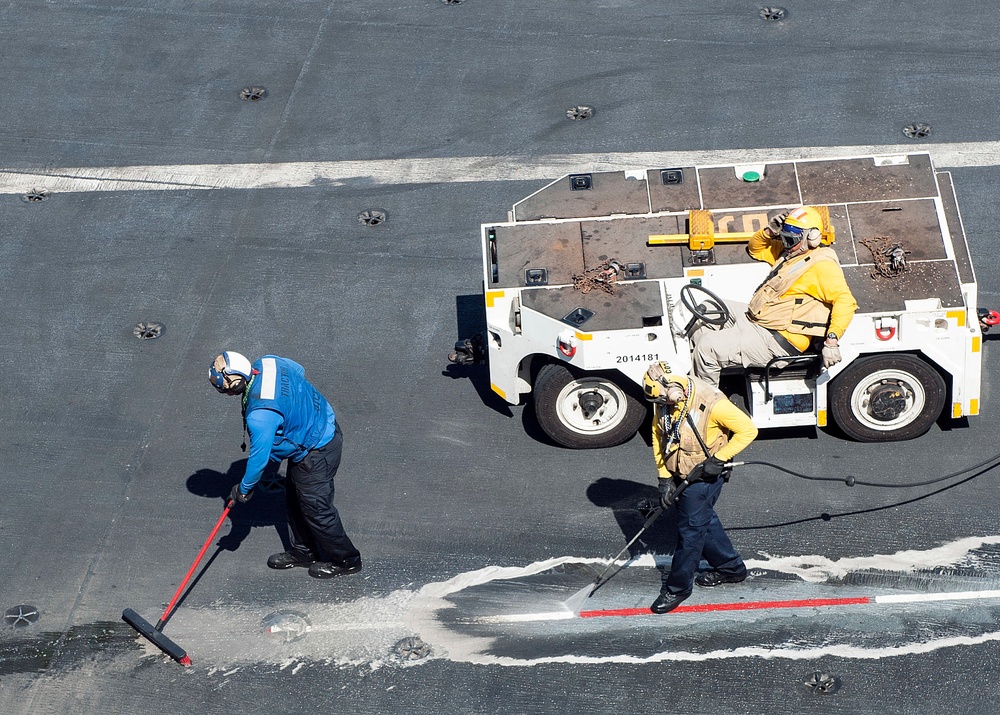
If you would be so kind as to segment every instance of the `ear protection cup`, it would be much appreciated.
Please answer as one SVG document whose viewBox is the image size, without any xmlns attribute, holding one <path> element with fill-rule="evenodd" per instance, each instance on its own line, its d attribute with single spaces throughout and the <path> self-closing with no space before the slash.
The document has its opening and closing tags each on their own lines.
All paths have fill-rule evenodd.
<svg viewBox="0 0 1000 715">
<path fill-rule="evenodd" d="M 227 351 L 216 357 L 209 369 L 210 382 L 218 392 L 225 392 L 227 388 L 232 389 L 242 381 L 247 381 L 252 370 L 250 362 L 245 357 L 238 353 Z"/>
<path fill-rule="evenodd" d="M 209 370 L 211 383 L 215 388 L 220 390 L 223 388 L 225 380 L 225 368 L 223 367 L 221 371 L 215 369 L 214 365 L 212 365 Z"/>
<path fill-rule="evenodd" d="M 809 248 L 812 249 L 819 247 L 822 240 L 822 234 L 820 230 L 816 228 L 810 228 L 806 230 L 805 239 Z"/>
<path fill-rule="evenodd" d="M 682 386 L 675 382 L 669 382 L 664 389 L 664 396 L 668 404 L 676 404 L 684 399 L 685 395 L 685 391 Z"/>
</svg>

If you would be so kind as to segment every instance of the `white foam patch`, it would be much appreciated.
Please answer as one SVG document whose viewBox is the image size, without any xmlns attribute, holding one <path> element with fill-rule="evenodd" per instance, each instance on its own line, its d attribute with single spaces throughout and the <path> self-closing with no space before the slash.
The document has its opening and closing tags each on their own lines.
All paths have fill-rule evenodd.
<svg viewBox="0 0 1000 715">
<path fill-rule="evenodd" d="M 419 592 L 422 597 L 429 598 L 443 598 L 448 595 L 470 587 L 484 584 L 496 580 L 506 580 L 528 576 L 544 572 L 568 563 L 579 564 L 606 564 L 607 560 L 595 558 L 584 558 L 565 556 L 532 563 L 524 567 L 498 567 L 494 566 L 463 573 L 447 581 L 428 584 L 422 587 Z"/>
<path fill-rule="evenodd" d="M 868 570 L 876 570 L 903 573 L 912 573 L 920 570 L 947 567 L 974 565 L 975 560 L 970 553 L 987 545 L 1000 544 L 1000 535 L 979 537 L 968 537 L 928 550 L 903 550 L 890 555 L 879 555 L 833 559 L 818 555 L 778 557 L 765 554 L 766 559 L 746 560 L 746 566 L 751 569 L 758 568 L 797 575 L 805 581 L 819 583 L 846 577 L 850 573 Z"/>
<path fill-rule="evenodd" d="M 567 556 L 539 561 L 524 567 L 500 567 L 492 566 L 460 574 L 448 581 L 427 584 L 420 589 L 406 618 L 406 622 L 423 640 L 431 645 L 436 656 L 462 662 L 490 662 L 484 652 L 493 644 L 493 639 L 464 636 L 456 633 L 438 619 L 437 612 L 452 605 L 444 597 L 462 590 L 497 580 L 508 580 L 538 574 L 566 564 L 607 564 L 606 559 L 582 558 Z M 572 613 L 567 607 L 566 611 L 571 617 Z"/>
<path fill-rule="evenodd" d="M 657 653 L 649 656 L 620 655 L 594 656 L 567 655 L 533 659 L 521 659 L 491 655 L 488 651 L 494 642 L 493 638 L 476 638 L 458 634 L 436 619 L 436 612 L 452 605 L 444 600 L 447 595 L 495 580 L 529 576 L 568 563 L 606 564 L 605 560 L 564 557 L 537 562 L 521 568 L 490 567 L 461 574 L 445 582 L 428 584 L 421 589 L 407 618 L 407 624 L 419 630 L 421 637 L 433 646 L 438 653 L 452 660 L 474 663 L 525 666 L 552 663 L 635 663 L 673 661 L 701 661 L 714 659 L 756 657 L 760 658 L 813 659 L 828 655 L 852 658 L 876 659 L 929 652 L 944 648 L 973 645 L 1000 640 L 1000 632 L 922 640 L 914 643 L 876 648 L 869 648 L 847 644 L 835 644 L 813 647 L 772 646 L 744 647 L 700 653 L 675 651 Z M 960 539 L 929 550 L 905 550 L 892 554 L 836 559 L 815 555 L 764 558 L 746 561 L 748 568 L 763 569 L 796 575 L 811 584 L 841 579 L 854 572 L 875 570 L 902 573 L 912 573 L 930 569 L 975 564 L 976 558 L 972 552 L 985 546 L 1000 543 L 1000 535 Z M 554 619 L 555 613 L 497 615 L 507 622 L 530 621 L 539 618 Z M 632 560 L 629 567 L 654 567 L 664 560 L 648 553 Z"/>
<path fill-rule="evenodd" d="M 476 661 L 484 664 L 489 663 L 508 666 L 521 666 L 557 663 L 624 663 L 633 664 L 663 662 L 697 662 L 722 659 L 745 658 L 804 660 L 812 660 L 827 656 L 833 656 L 854 659 L 877 659 L 929 653 L 946 648 L 977 645 L 990 642 L 1000 641 L 1000 632 L 991 632 L 973 636 L 960 636 L 929 640 L 907 645 L 877 648 L 864 648 L 845 644 L 806 648 L 786 647 L 746 647 L 700 653 L 686 652 L 662 652 L 646 657 L 624 655 L 595 657 L 574 655 L 525 660 L 503 657 L 497 657 Z"/>
<path fill-rule="evenodd" d="M 296 672 L 306 663 L 320 663 L 377 668 L 390 658 L 394 644 L 413 633 L 404 625 L 402 616 L 416 595 L 413 591 L 399 590 L 382 597 L 365 597 L 346 603 L 291 604 L 282 610 L 294 610 L 307 615 L 310 624 L 303 638 L 288 642 L 267 631 L 263 623 L 272 611 L 238 610 L 221 606 L 210 609 L 182 609 L 173 616 L 164 630 L 165 635 L 185 649 L 195 666 L 210 665 L 216 669 L 265 662 Z M 145 639 L 140 638 L 148 654 L 160 654 L 159 650 Z"/>
<path fill-rule="evenodd" d="M 221 604 L 209 609 L 182 609 L 165 628 L 167 636 L 187 649 L 194 663 L 226 678 L 244 665 L 270 663 L 293 674 L 313 665 L 378 669 L 385 665 L 417 665 L 438 658 L 470 663 L 528 666 L 550 663 L 634 663 L 745 658 L 808 660 L 828 655 L 859 659 L 874 659 L 926 653 L 941 649 L 1000 641 L 1000 631 L 930 638 L 925 630 L 913 636 L 914 642 L 870 648 L 846 643 L 829 643 L 805 648 L 800 641 L 697 652 L 672 651 L 640 656 L 624 653 L 594 656 L 568 654 L 535 659 L 523 659 L 489 654 L 494 638 L 462 634 L 438 617 L 441 611 L 456 606 L 447 597 L 460 591 L 488 583 L 537 575 L 567 564 L 608 565 L 606 559 L 565 557 L 544 560 L 521 567 L 486 567 L 458 575 L 445 581 L 426 584 L 417 591 L 400 589 L 382 597 L 365 597 L 344 603 L 289 604 L 285 609 L 306 613 L 310 624 L 304 637 L 287 643 L 267 632 L 262 623 L 272 612 L 228 609 Z M 964 538 L 927 550 L 904 550 L 892 554 L 832 559 L 820 555 L 772 556 L 747 561 L 747 567 L 796 575 L 808 584 L 839 580 L 852 573 L 868 571 L 912 573 L 946 567 L 975 566 L 985 559 L 975 551 L 985 546 L 1000 544 L 1000 535 Z M 474 617 L 476 623 L 527 623 L 544 616 L 546 620 L 573 621 L 574 610 L 566 606 L 565 611 Z M 394 649 L 399 642 L 415 635 L 432 648 L 428 658 L 409 661 L 399 658 Z M 629 567 L 654 567 L 665 559 L 646 554 L 631 561 Z M 911 602 L 908 597 L 889 594 L 875 598 L 885 604 Z M 161 654 L 147 641 L 141 639 L 150 654 Z"/>
</svg>

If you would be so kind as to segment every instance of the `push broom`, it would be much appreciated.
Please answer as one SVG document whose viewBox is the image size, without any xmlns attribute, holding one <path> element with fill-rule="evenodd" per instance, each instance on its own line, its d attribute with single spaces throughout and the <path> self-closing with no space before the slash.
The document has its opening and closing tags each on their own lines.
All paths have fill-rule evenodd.
<svg viewBox="0 0 1000 715">
<path fill-rule="evenodd" d="M 155 626 L 144 619 L 134 610 L 127 608 L 122 612 L 122 619 L 164 653 L 186 667 L 191 665 L 191 660 L 184 649 L 162 633 L 164 627 L 202 558 L 221 527 L 235 501 L 230 499 L 214 528 L 209 536 L 173 597 Z"/>
</svg>

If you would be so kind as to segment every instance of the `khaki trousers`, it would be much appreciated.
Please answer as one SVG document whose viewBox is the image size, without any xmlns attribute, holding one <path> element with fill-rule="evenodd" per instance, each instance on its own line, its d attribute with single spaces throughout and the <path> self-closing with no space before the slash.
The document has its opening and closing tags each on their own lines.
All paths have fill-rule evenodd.
<svg viewBox="0 0 1000 715">
<path fill-rule="evenodd" d="M 703 323 L 692 334 L 693 349 L 692 358 L 694 374 L 712 385 L 718 386 L 721 372 L 724 368 L 740 366 L 744 367 L 755 366 L 763 367 L 773 358 L 794 354 L 778 343 L 770 331 L 749 320 L 746 314 L 747 304 L 733 301 L 725 301 L 732 319 L 723 327 L 711 326 Z"/>
</svg>

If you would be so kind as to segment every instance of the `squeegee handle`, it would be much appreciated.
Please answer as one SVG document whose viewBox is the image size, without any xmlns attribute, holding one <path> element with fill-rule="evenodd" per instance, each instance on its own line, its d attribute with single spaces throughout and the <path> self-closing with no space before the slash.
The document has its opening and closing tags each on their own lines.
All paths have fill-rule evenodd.
<svg viewBox="0 0 1000 715">
<path fill-rule="evenodd" d="M 230 499 L 211 533 L 202 547 L 172 599 L 166 608 L 155 627 L 157 631 L 162 631 L 168 617 L 172 611 L 191 578 L 193 574 L 208 548 L 220 529 L 235 501 Z"/>
</svg>

